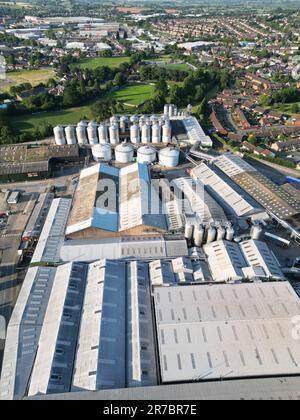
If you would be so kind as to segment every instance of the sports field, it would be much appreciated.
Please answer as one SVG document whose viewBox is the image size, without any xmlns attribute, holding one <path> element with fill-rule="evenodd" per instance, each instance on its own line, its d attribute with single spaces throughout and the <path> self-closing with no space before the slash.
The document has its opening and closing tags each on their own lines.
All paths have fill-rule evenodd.
<svg viewBox="0 0 300 420">
<path fill-rule="evenodd" d="M 155 87 L 151 85 L 137 84 L 130 84 L 113 93 L 109 94 L 109 97 L 130 106 L 137 106 L 143 103 L 147 100 L 151 98 L 151 97 L 154 92 Z"/>
<path fill-rule="evenodd" d="M 55 78 L 55 71 L 51 69 L 41 69 L 37 70 L 26 70 L 10 72 L 6 73 L 6 81 L 1 81 L 0 86 L 0 90 L 6 92 L 13 86 L 19 85 L 25 83 L 29 83 L 33 86 L 36 86 L 42 83 L 47 83 L 50 78 Z"/>
<path fill-rule="evenodd" d="M 128 63 L 130 61 L 130 57 L 100 57 L 98 58 L 88 58 L 84 59 L 78 64 L 74 64 L 74 67 L 79 67 L 83 69 L 89 69 L 93 70 L 97 68 L 97 67 L 106 66 L 111 68 L 115 68 L 120 66 L 120 65 L 124 63 Z"/>
<path fill-rule="evenodd" d="M 61 124 L 77 124 L 80 120 L 85 119 L 92 119 L 92 115 L 91 113 L 90 106 L 84 106 L 76 108 L 70 108 L 65 110 L 50 112 L 34 114 L 35 115 L 24 115 L 13 119 L 14 129 L 24 132 L 32 131 L 37 128 L 44 124 L 50 124 L 54 126 Z"/>
</svg>

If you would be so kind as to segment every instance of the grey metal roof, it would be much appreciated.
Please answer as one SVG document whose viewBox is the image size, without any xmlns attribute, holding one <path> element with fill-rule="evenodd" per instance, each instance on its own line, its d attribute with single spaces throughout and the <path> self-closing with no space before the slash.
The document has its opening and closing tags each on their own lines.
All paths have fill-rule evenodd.
<svg viewBox="0 0 300 420">
<path fill-rule="evenodd" d="M 90 392 L 84 392 L 55 395 L 39 396 L 31 398 L 37 400 L 93 400 L 104 401 L 119 400 L 128 401 L 151 400 L 160 401 L 193 400 L 197 401 L 220 400 L 300 400 L 300 377 L 283 377 L 279 378 L 267 378 L 255 379 L 205 382 L 201 383 L 192 383 L 176 385 L 170 385 L 113 390 Z"/>
</svg>

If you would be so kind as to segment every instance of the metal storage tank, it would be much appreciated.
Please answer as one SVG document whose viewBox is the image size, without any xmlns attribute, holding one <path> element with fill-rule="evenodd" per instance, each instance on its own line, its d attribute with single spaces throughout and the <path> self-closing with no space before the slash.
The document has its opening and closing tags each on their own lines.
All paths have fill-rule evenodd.
<svg viewBox="0 0 300 420">
<path fill-rule="evenodd" d="M 116 147 L 115 152 L 116 161 L 123 164 L 130 163 L 133 161 L 134 155 L 134 148 L 131 144 L 127 143 L 124 143 L 120 144 Z"/>
<path fill-rule="evenodd" d="M 151 141 L 151 127 L 149 125 L 145 124 L 141 127 L 141 142 L 144 144 L 150 143 Z"/>
<path fill-rule="evenodd" d="M 191 223 L 187 222 L 186 221 L 185 230 L 185 238 L 189 240 L 192 240 L 193 237 L 194 227 Z"/>
<path fill-rule="evenodd" d="M 192 114 L 193 108 L 191 104 L 190 103 L 187 107 L 187 114 L 190 115 Z"/>
<path fill-rule="evenodd" d="M 227 226 L 226 233 L 226 240 L 229 241 L 233 241 L 235 233 L 235 232 L 232 226 L 228 227 Z"/>
<path fill-rule="evenodd" d="M 175 105 L 171 104 L 169 106 L 169 116 L 170 118 L 174 116 L 174 106 Z"/>
<path fill-rule="evenodd" d="M 156 144 L 161 142 L 161 133 L 162 131 L 160 126 L 157 122 L 153 124 L 152 129 L 152 143 Z"/>
<path fill-rule="evenodd" d="M 61 146 L 66 144 L 66 142 L 64 130 L 63 126 L 56 126 L 54 129 L 54 133 L 56 145 L 61 145 Z"/>
<path fill-rule="evenodd" d="M 260 239 L 262 235 L 263 230 L 261 226 L 259 225 L 253 225 L 251 229 L 251 238 L 254 240 L 260 240 Z"/>
<path fill-rule="evenodd" d="M 136 115 L 134 115 L 130 117 L 130 122 L 133 124 L 138 124 L 139 122 L 139 117 Z"/>
<path fill-rule="evenodd" d="M 219 226 L 217 230 L 217 241 L 223 240 L 225 239 L 226 231 L 224 227 L 223 226 Z"/>
<path fill-rule="evenodd" d="M 207 230 L 207 238 L 206 243 L 209 244 L 210 244 L 216 240 L 216 228 L 212 226 L 210 226 Z"/>
<path fill-rule="evenodd" d="M 94 145 L 94 144 L 98 144 L 99 140 L 98 139 L 98 135 L 97 130 L 98 132 L 98 127 L 97 123 L 93 121 L 88 124 L 87 131 L 88 138 L 89 144 Z"/>
<path fill-rule="evenodd" d="M 120 119 L 120 129 L 122 133 L 125 133 L 126 132 L 126 128 L 128 120 L 129 119 L 125 116 L 122 116 Z"/>
<path fill-rule="evenodd" d="M 108 130 L 106 125 L 102 124 L 101 124 L 98 129 L 99 142 L 102 144 L 108 143 L 109 142 L 108 135 Z"/>
<path fill-rule="evenodd" d="M 119 123 L 119 118 L 116 116 L 112 116 L 110 119 L 110 125 L 118 125 Z"/>
<path fill-rule="evenodd" d="M 87 131 L 87 125 L 85 122 L 81 121 L 77 126 L 76 130 L 77 138 L 79 144 L 88 144 Z"/>
<path fill-rule="evenodd" d="M 130 127 L 130 139 L 131 143 L 135 144 L 140 143 L 140 127 L 137 125 L 135 124 Z"/>
<path fill-rule="evenodd" d="M 173 110 L 173 115 L 176 116 L 178 116 L 178 108 L 175 104 Z"/>
<path fill-rule="evenodd" d="M 152 115 L 150 118 L 150 119 L 153 124 L 158 122 L 159 121 L 159 117 L 156 115 Z"/>
<path fill-rule="evenodd" d="M 120 140 L 119 139 L 119 129 L 118 125 L 112 125 L 109 127 L 109 131 L 110 143 L 113 144 L 119 144 Z"/>
<path fill-rule="evenodd" d="M 195 246 L 200 247 L 203 245 L 204 241 L 205 230 L 204 229 L 202 225 L 198 225 L 200 226 L 196 226 L 194 230 L 194 240 Z"/>
<path fill-rule="evenodd" d="M 67 126 L 65 129 L 65 134 L 67 142 L 67 144 L 72 145 L 77 144 L 77 141 L 75 127 L 73 126 Z"/>
<path fill-rule="evenodd" d="M 151 164 L 155 162 L 157 158 L 157 153 L 155 148 L 151 146 L 143 146 L 138 149 L 137 156 L 137 162 L 141 164 L 146 163 Z"/>
<path fill-rule="evenodd" d="M 171 141 L 171 127 L 170 123 L 166 122 L 162 129 L 163 131 L 162 138 L 162 142 L 167 144 L 168 143 Z"/>
<path fill-rule="evenodd" d="M 178 166 L 179 162 L 180 152 L 179 150 L 171 147 L 168 147 L 160 151 L 159 158 L 159 164 L 163 166 L 172 168 Z"/>
<path fill-rule="evenodd" d="M 164 107 L 164 116 L 169 116 L 169 106 L 167 103 Z"/>
<path fill-rule="evenodd" d="M 109 162 L 112 158 L 112 148 L 110 144 L 106 143 L 107 144 L 98 144 L 93 146 L 92 149 L 92 153 L 93 157 L 96 162 Z"/>
</svg>

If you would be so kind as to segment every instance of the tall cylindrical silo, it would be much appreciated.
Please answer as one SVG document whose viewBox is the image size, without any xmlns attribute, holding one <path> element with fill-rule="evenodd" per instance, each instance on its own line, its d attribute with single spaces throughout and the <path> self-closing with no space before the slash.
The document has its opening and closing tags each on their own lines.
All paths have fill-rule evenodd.
<svg viewBox="0 0 300 420">
<path fill-rule="evenodd" d="M 56 126 L 54 129 L 54 134 L 56 145 L 60 145 L 61 146 L 66 144 L 66 141 L 65 134 L 63 126 Z"/>
<path fill-rule="evenodd" d="M 131 143 L 135 144 L 140 143 L 140 127 L 136 124 L 135 124 L 130 127 L 130 139 Z"/>
<path fill-rule="evenodd" d="M 77 125 L 76 132 L 78 143 L 79 144 L 88 144 L 87 131 L 87 124 L 82 121 Z"/>
<path fill-rule="evenodd" d="M 212 226 L 210 226 L 209 228 L 208 226 L 207 233 L 207 238 L 206 243 L 209 244 L 210 244 L 216 240 L 216 228 Z"/>
<path fill-rule="evenodd" d="M 157 122 L 153 124 L 152 129 L 152 143 L 157 144 L 161 142 L 161 133 L 162 131 L 160 126 Z"/>
<path fill-rule="evenodd" d="M 98 126 L 96 122 L 90 122 L 88 125 L 87 130 L 88 140 L 91 145 L 97 144 L 99 143 L 98 136 Z"/>
<path fill-rule="evenodd" d="M 65 134 L 67 142 L 68 145 L 72 145 L 77 144 L 76 131 L 74 126 L 67 126 L 65 129 Z"/>
<path fill-rule="evenodd" d="M 162 130 L 163 130 L 162 139 L 163 143 L 167 144 L 167 143 L 171 142 L 171 124 L 166 122 Z"/>
<path fill-rule="evenodd" d="M 106 125 L 105 124 L 101 124 L 98 129 L 99 142 L 102 144 L 108 143 L 109 141 L 108 133 L 108 129 Z"/>
<path fill-rule="evenodd" d="M 112 125 L 109 127 L 109 131 L 110 143 L 114 145 L 117 144 L 119 144 L 120 140 L 119 139 L 119 129 L 118 125 Z"/>
<path fill-rule="evenodd" d="M 205 231 L 202 225 L 198 225 L 200 226 L 196 226 L 194 230 L 194 240 L 195 246 L 200 247 L 203 245 L 204 241 Z"/>
<path fill-rule="evenodd" d="M 194 228 L 194 224 L 193 226 L 190 222 L 186 222 L 185 229 L 185 238 L 189 240 L 192 240 L 193 236 Z"/>
<path fill-rule="evenodd" d="M 151 141 L 151 127 L 149 125 L 145 124 L 144 124 L 141 129 L 141 142 L 144 144 L 150 143 Z"/>
</svg>

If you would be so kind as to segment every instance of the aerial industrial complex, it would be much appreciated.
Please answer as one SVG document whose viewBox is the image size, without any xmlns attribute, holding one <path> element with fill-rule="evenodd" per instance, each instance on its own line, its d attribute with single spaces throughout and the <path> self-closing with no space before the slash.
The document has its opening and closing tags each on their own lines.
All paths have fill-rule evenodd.
<svg viewBox="0 0 300 420">
<path fill-rule="evenodd" d="M 0 385 L 0 399 L 47 398 L 88 398 L 92 391 L 100 399 L 127 395 L 138 396 L 146 388 L 153 397 L 159 388 L 163 396 L 176 391 L 178 385 L 190 386 L 192 398 L 200 385 L 227 383 L 247 385 L 240 388 L 240 398 L 251 395 L 254 380 L 270 381 L 280 377 L 287 381 L 300 376 L 299 341 L 293 335 L 293 322 L 300 314 L 300 301 L 293 280 L 298 276 L 297 257 L 288 268 L 281 254 L 299 250 L 300 199 L 291 186 L 278 185 L 241 157 L 232 153 L 216 154 L 212 149 L 213 143 L 189 109 L 182 111 L 170 104 L 162 116 L 116 116 L 101 124 L 80 122 L 77 126 L 59 126 L 54 129 L 54 145 L 33 155 L 30 146 L 3 148 L 2 161 L 12 162 L 14 153 L 18 153 L 19 161 L 34 162 L 40 154 L 42 160 L 65 159 L 65 164 L 81 165 L 80 173 L 72 177 L 69 190 L 63 195 L 53 189 L 35 196 L 22 213 L 29 213 L 21 235 L 20 259 L 28 268 L 7 327 Z M 294 380 L 290 393 L 298 386 Z"/>
</svg>

